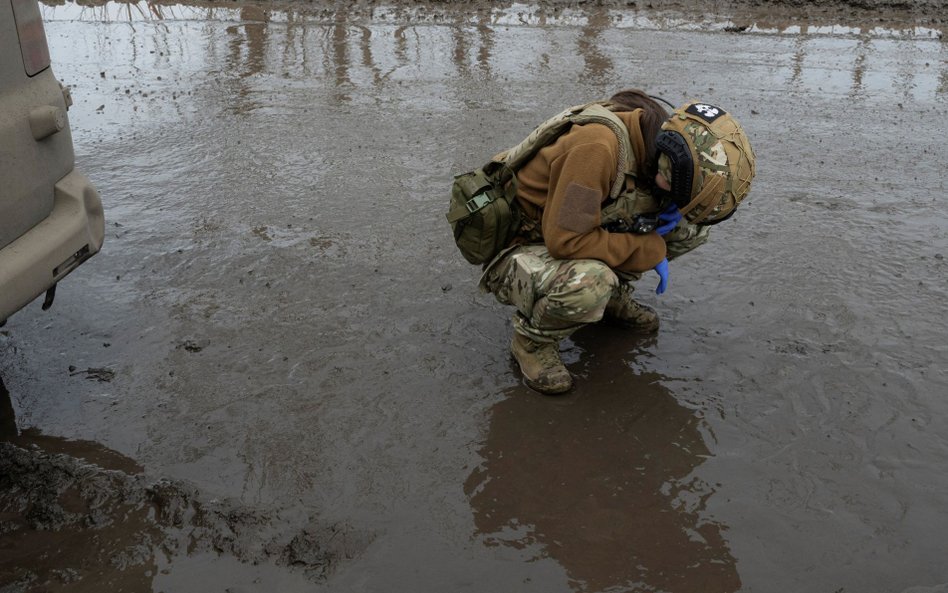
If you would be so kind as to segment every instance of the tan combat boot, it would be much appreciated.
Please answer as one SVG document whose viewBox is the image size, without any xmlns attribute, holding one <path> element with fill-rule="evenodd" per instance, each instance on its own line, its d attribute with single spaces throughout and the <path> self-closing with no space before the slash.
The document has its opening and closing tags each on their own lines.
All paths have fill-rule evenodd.
<svg viewBox="0 0 948 593">
<path fill-rule="evenodd" d="M 657 312 L 651 307 L 635 301 L 632 296 L 634 289 L 629 283 L 621 283 L 607 304 L 604 315 L 604 321 L 639 333 L 650 334 L 658 331 L 660 323 Z"/>
<path fill-rule="evenodd" d="M 511 349 L 512 354 L 518 363 L 526 383 L 532 388 L 544 394 L 558 394 L 568 391 L 572 386 L 572 378 L 560 359 L 558 343 L 544 343 L 536 342 L 527 337 L 515 332 L 512 342 Z"/>
</svg>

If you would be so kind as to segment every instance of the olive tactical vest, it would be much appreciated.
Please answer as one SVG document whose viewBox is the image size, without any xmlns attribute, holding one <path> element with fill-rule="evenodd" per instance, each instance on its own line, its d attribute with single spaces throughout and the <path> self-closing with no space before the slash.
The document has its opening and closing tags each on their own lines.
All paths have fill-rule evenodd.
<svg viewBox="0 0 948 593">
<path fill-rule="evenodd" d="M 609 108 L 610 103 L 596 102 L 569 108 L 542 123 L 525 139 L 515 146 L 497 155 L 483 167 L 455 177 L 447 219 L 453 230 L 456 244 L 466 259 L 473 264 L 487 264 L 519 234 L 539 241 L 537 223 L 525 219 L 516 200 L 516 172 L 543 148 L 551 144 L 574 125 L 594 123 L 605 125 L 616 135 L 618 142 L 618 153 L 615 178 L 601 215 L 602 224 L 630 222 L 636 214 L 659 211 L 659 203 L 649 194 L 635 188 L 636 159 L 627 127 Z"/>
</svg>

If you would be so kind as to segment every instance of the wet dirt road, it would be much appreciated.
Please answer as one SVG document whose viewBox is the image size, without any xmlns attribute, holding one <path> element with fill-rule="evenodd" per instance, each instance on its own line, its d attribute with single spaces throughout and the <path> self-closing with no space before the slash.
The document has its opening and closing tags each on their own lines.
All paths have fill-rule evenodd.
<svg viewBox="0 0 948 593">
<path fill-rule="evenodd" d="M 107 210 L 105 250 L 64 281 L 49 313 L 34 303 L 0 330 L 0 448 L 0 590 L 255 591 L 394 591 L 933 592 L 948 588 L 948 346 L 948 237 L 943 170 L 948 158 L 948 48 L 937 25 L 882 24 L 874 18 L 769 19 L 748 13 L 687 18 L 617 9 L 502 5 L 475 11 L 374 6 L 277 10 L 251 5 L 230 9 L 139 5 L 45 8 L 55 71 L 77 101 L 70 111 L 79 166 L 97 183 Z M 456 253 L 443 218 L 450 176 L 517 141 L 547 115 L 627 86 L 644 87 L 676 103 L 692 95 L 731 109 L 745 125 L 759 157 L 751 200 L 699 250 L 673 263 L 670 292 L 656 298 L 651 274 L 639 285 L 643 300 L 660 308 L 661 335 L 644 341 L 607 328 L 585 328 L 563 346 L 578 387 L 566 397 L 547 399 L 524 388 L 508 357 L 509 311 L 475 290 L 477 272 Z"/>
</svg>

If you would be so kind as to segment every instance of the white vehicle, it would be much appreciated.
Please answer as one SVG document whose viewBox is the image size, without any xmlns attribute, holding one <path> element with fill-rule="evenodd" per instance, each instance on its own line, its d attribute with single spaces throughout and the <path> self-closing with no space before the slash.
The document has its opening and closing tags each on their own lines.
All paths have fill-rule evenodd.
<svg viewBox="0 0 948 593">
<path fill-rule="evenodd" d="M 104 236 L 104 219 L 101 199 L 88 179 L 74 168 L 74 151 L 66 112 L 71 103 L 69 92 L 54 78 L 38 0 L 0 0 L 0 326 L 12 314 L 46 292 L 45 309 L 51 305 L 57 282 L 101 249 Z"/>
</svg>

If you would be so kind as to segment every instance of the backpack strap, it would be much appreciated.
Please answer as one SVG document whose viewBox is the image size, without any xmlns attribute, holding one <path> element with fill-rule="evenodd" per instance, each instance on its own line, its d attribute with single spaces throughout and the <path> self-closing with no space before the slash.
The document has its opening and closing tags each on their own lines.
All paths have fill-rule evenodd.
<svg viewBox="0 0 948 593">
<path fill-rule="evenodd" d="M 473 197 L 465 202 L 455 205 L 447 214 L 448 221 L 453 224 L 463 219 L 491 203 L 495 199 L 502 197 L 510 202 L 516 194 L 517 186 L 516 172 L 543 148 L 551 144 L 574 125 L 583 125 L 594 123 L 605 125 L 615 134 L 618 142 L 618 151 L 615 180 L 610 190 L 609 199 L 616 199 L 626 187 L 626 178 L 628 173 L 635 170 L 635 157 L 627 128 L 620 118 L 608 108 L 609 103 L 596 102 L 571 107 L 552 117 L 535 128 L 528 137 L 515 146 L 495 156 L 483 167 L 469 174 L 458 175 L 455 182 L 463 186 L 463 193 Z M 499 196 L 492 188 L 504 188 Z"/>
<path fill-rule="evenodd" d="M 618 153 L 615 180 L 608 196 L 614 199 L 623 191 L 625 184 L 625 172 L 635 170 L 634 155 L 627 127 L 618 116 L 609 109 L 609 103 L 594 102 L 568 108 L 539 125 L 529 136 L 517 145 L 498 155 L 495 159 L 503 160 L 512 172 L 516 172 L 543 148 L 553 143 L 561 135 L 570 129 L 572 125 L 582 125 L 593 123 L 605 125 L 616 135 L 618 143 Z"/>
</svg>

